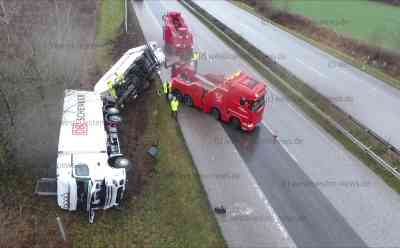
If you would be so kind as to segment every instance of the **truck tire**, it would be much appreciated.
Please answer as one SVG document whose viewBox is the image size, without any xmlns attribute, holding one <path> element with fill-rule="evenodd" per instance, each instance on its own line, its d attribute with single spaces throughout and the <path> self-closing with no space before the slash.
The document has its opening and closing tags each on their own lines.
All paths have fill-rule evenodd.
<svg viewBox="0 0 400 248">
<path fill-rule="evenodd" d="M 131 162 L 128 159 L 121 155 L 117 155 L 117 156 L 110 157 L 108 160 L 109 165 L 115 168 L 123 168 L 127 169 L 131 167 L 132 166 Z"/>
<path fill-rule="evenodd" d="M 214 119 L 219 121 L 220 119 L 220 111 L 216 108 L 212 108 L 211 112 L 211 116 L 212 115 Z"/>
<path fill-rule="evenodd" d="M 121 112 L 117 109 L 119 108 L 117 108 L 113 106 L 114 107 L 107 107 L 106 110 L 107 115 L 119 115 L 120 113 Z"/>
<path fill-rule="evenodd" d="M 132 164 L 131 163 L 129 160 L 124 157 L 121 157 L 117 158 L 114 162 L 113 167 L 118 168 L 126 168 L 124 169 L 130 168 Z"/>
<path fill-rule="evenodd" d="M 235 117 L 232 117 L 230 123 L 233 128 L 237 129 L 241 129 L 241 124 L 239 119 Z"/>
<path fill-rule="evenodd" d="M 186 106 L 193 107 L 193 101 L 191 96 L 189 95 L 185 95 L 183 98 L 183 102 Z"/>
</svg>

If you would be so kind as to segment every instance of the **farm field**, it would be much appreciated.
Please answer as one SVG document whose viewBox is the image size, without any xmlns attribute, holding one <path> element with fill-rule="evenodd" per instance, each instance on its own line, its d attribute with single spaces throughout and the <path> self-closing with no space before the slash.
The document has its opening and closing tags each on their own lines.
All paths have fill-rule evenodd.
<svg viewBox="0 0 400 248">
<path fill-rule="evenodd" d="M 336 32 L 375 45 L 400 52 L 400 7 L 393 6 L 387 4 L 364 0 L 294 0 L 290 1 L 286 0 L 274 0 L 274 6 L 287 10 L 292 13 L 303 15 L 311 18 L 317 23 L 332 29 Z"/>
</svg>

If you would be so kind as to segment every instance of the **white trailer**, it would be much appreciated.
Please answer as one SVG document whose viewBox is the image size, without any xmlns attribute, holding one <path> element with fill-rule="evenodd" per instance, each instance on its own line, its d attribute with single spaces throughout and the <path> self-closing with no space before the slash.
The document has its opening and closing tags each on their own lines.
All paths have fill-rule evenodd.
<svg viewBox="0 0 400 248">
<path fill-rule="evenodd" d="M 63 209 L 71 211 L 81 210 L 89 212 L 89 222 L 93 223 L 95 210 L 116 207 L 120 205 L 127 185 L 126 169 L 132 166 L 128 159 L 123 156 L 120 146 L 119 137 L 119 125 L 121 121 L 118 108 L 126 100 L 139 96 L 146 88 L 154 74 L 159 72 L 160 67 L 165 58 L 161 50 L 157 46 L 155 42 L 151 42 L 150 44 L 134 48 L 125 53 L 122 57 L 97 83 L 94 91 L 66 90 L 65 94 L 59 140 L 56 174 L 56 178 L 43 178 L 37 182 L 35 193 L 39 195 L 56 195 L 58 205 Z M 117 75 L 122 75 L 124 81 L 115 85 L 108 82 L 115 82 Z M 111 90 L 117 90 L 118 94 L 113 96 L 109 94 Z"/>
</svg>

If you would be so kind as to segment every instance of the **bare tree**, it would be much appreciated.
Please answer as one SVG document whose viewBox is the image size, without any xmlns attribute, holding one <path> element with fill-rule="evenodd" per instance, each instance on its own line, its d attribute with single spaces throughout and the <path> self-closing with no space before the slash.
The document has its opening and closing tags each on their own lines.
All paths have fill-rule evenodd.
<svg viewBox="0 0 400 248">
<path fill-rule="evenodd" d="M 11 148 L 18 158 L 17 162 L 28 167 L 48 167 L 47 161 L 51 160 L 50 156 L 56 152 L 57 132 L 51 128 L 57 126 L 61 115 L 63 92 L 65 88 L 79 88 L 83 55 L 86 45 L 82 43 L 82 36 L 87 35 L 82 30 L 79 21 L 77 10 L 72 1 L 55 1 L 35 0 L 46 7 L 41 16 L 35 15 L 36 20 L 33 25 L 25 20 L 14 20 L 9 7 L 12 2 L 23 4 L 22 0 L 0 1 L 6 10 L 6 19 L 8 24 L 0 25 L 1 34 L 7 33 L 9 42 L 0 36 L 0 53 L 4 53 L 0 59 L 0 124 L 2 140 L 11 141 Z M 29 0 L 25 4 L 33 4 Z M 15 26 L 15 21 L 21 22 Z M 15 30 L 17 25 L 20 30 Z"/>
</svg>

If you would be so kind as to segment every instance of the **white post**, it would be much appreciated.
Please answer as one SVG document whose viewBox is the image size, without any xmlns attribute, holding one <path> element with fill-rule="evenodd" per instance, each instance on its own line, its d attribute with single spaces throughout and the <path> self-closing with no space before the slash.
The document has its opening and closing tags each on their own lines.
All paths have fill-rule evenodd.
<svg viewBox="0 0 400 248">
<path fill-rule="evenodd" d="M 66 237 L 65 231 L 63 225 L 61 221 L 61 218 L 57 216 L 56 218 L 58 226 L 61 236 L 64 242 L 65 241 L 67 240 Z"/>
<path fill-rule="evenodd" d="M 128 29 L 127 24 L 128 13 L 127 10 L 128 9 L 127 6 L 127 0 L 123 1 L 125 2 L 124 7 L 125 5 L 125 32 L 127 33 L 128 32 L 127 29 Z"/>
</svg>

